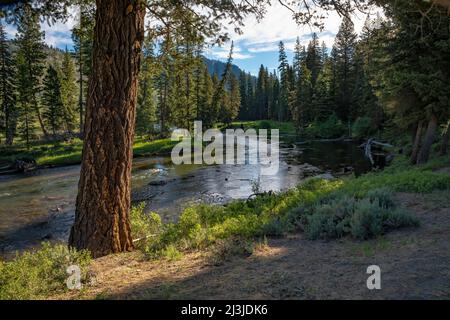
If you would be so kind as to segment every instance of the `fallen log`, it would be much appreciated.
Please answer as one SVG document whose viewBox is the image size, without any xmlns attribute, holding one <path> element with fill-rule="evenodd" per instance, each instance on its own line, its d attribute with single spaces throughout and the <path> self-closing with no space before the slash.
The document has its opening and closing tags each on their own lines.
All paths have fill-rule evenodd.
<svg viewBox="0 0 450 320">
<path fill-rule="evenodd" d="M 375 163 L 375 162 L 372 155 L 372 145 L 374 145 L 387 148 L 393 148 L 394 146 L 390 144 L 386 143 L 384 143 L 374 140 L 374 138 L 369 138 L 366 142 L 360 145 L 361 148 L 364 148 L 364 151 L 365 157 L 369 159 L 372 165 L 376 164 Z"/>
</svg>

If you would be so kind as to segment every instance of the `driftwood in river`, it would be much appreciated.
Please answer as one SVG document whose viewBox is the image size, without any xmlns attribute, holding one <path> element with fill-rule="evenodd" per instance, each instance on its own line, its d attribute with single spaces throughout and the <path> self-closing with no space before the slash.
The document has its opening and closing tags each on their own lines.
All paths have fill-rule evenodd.
<svg viewBox="0 0 450 320">
<path fill-rule="evenodd" d="M 359 146 L 362 148 L 364 148 L 364 152 L 365 156 L 369 159 L 372 165 L 376 164 L 375 163 L 375 162 L 372 155 L 372 147 L 373 145 L 381 147 L 393 148 L 394 147 L 390 144 L 379 142 L 373 139 L 373 138 L 369 138 L 366 142 Z"/>
</svg>

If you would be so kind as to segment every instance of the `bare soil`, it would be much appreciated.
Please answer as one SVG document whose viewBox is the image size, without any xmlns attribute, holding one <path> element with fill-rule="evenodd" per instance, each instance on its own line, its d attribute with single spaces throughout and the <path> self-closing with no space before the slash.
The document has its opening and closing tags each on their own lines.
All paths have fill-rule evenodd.
<svg viewBox="0 0 450 320">
<path fill-rule="evenodd" d="M 117 255 L 96 259 L 92 266 L 93 283 L 78 292 L 71 292 L 52 298 L 61 299 L 237 299 L 450 299 L 450 202 L 412 193 L 397 193 L 396 200 L 420 218 L 421 227 L 397 230 L 371 241 L 355 241 L 351 239 L 332 241 L 309 241 L 300 233 L 283 238 L 269 239 L 267 244 L 257 246 L 251 255 L 233 256 L 218 265 L 211 262 L 211 254 L 207 252 L 186 253 L 180 261 L 144 261 L 137 252 Z M 381 290 L 369 290 L 366 285 L 368 266 L 376 264 L 381 268 Z"/>
</svg>

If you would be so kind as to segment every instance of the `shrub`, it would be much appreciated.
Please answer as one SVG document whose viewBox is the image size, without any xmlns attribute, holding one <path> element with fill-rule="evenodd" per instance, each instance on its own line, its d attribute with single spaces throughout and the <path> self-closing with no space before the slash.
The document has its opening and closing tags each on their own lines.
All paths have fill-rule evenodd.
<svg viewBox="0 0 450 320">
<path fill-rule="evenodd" d="M 271 129 L 271 123 L 269 121 L 263 120 L 262 120 L 259 125 L 259 128 L 262 129 Z"/>
<path fill-rule="evenodd" d="M 358 117 L 352 126 L 352 136 L 356 138 L 364 138 L 369 136 L 373 133 L 372 126 L 372 119 L 369 117 L 365 116 L 363 117 Z"/>
<path fill-rule="evenodd" d="M 144 213 L 145 203 L 142 203 L 137 206 L 132 208 L 130 211 L 130 215 L 132 235 L 135 240 L 140 239 L 137 243 L 138 247 L 150 239 L 158 236 L 162 230 L 162 223 L 161 219 L 159 215 L 153 212 L 148 213 Z"/>
<path fill-rule="evenodd" d="M 323 122 L 315 122 L 309 126 L 306 130 L 306 135 L 314 137 L 327 139 L 330 138 L 338 138 L 344 135 L 347 131 L 346 126 L 339 120 L 337 116 L 333 114 L 328 119 Z"/>
<path fill-rule="evenodd" d="M 418 226 L 418 220 L 400 209 L 395 209 L 394 203 L 386 188 L 369 191 L 366 198 L 360 199 L 345 197 L 330 200 L 328 203 L 319 203 L 312 207 L 311 211 L 306 220 L 305 230 L 310 239 L 324 239 L 339 238 L 348 235 L 358 239 L 368 239 L 382 234 L 391 229 L 409 226 Z"/>
<path fill-rule="evenodd" d="M 172 261 L 176 261 L 181 259 L 183 255 L 174 245 L 168 245 L 167 247 L 162 250 L 162 254 L 167 260 Z"/>
<path fill-rule="evenodd" d="M 80 267 L 82 283 L 87 281 L 87 270 L 91 260 L 89 253 L 86 251 L 78 251 L 71 249 L 64 245 L 52 245 L 48 243 L 43 243 L 41 249 L 27 252 L 16 256 L 14 260 L 6 262 L 0 262 L 0 300 L 5 299 L 40 299 L 52 294 L 66 290 L 66 281 L 69 276 L 66 271 L 70 265 L 76 265 Z"/>
</svg>

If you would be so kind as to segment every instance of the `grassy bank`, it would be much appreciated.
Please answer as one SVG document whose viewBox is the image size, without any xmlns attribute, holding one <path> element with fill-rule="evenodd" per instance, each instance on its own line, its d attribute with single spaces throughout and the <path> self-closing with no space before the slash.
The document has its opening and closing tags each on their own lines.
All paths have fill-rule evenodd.
<svg viewBox="0 0 450 320">
<path fill-rule="evenodd" d="M 35 143 L 28 150 L 24 144 L 18 144 L 10 147 L 0 146 L 0 166 L 6 166 L 12 164 L 17 160 L 35 160 L 38 166 L 60 166 L 78 164 L 81 162 L 81 157 L 83 141 L 79 139 L 74 139 L 70 142 L 48 143 Z M 168 139 L 164 139 L 149 141 L 141 138 L 137 138 L 133 147 L 133 153 L 135 157 L 154 155 L 163 155 L 170 154 L 171 149 L 176 143 Z"/>
<path fill-rule="evenodd" d="M 225 206 L 201 204 L 187 207 L 182 213 L 176 223 L 164 224 L 157 213 L 145 213 L 142 205 L 133 208 L 131 212 L 132 231 L 138 248 L 142 253 L 144 258 L 157 261 L 161 259 L 173 261 L 181 259 L 185 254 L 195 252 L 212 252 L 215 259 L 223 259 L 228 256 L 250 250 L 255 243 L 263 243 L 267 238 L 284 236 L 295 233 L 302 233 L 309 239 L 330 239 L 365 240 L 382 236 L 392 230 L 405 227 L 417 227 L 420 221 L 393 198 L 396 192 L 406 192 L 426 195 L 434 209 L 444 205 L 440 197 L 447 197 L 450 190 L 450 173 L 438 169 L 450 166 L 450 156 L 438 156 L 434 153 L 432 158 L 426 165 L 411 167 L 405 156 L 398 156 L 391 166 L 380 172 L 372 172 L 356 178 L 351 176 L 332 180 L 312 178 L 288 191 L 275 193 L 265 193 L 245 201 L 241 200 L 232 202 Z M 7 262 L 0 262 L 0 299 L 18 299 L 41 298 L 68 290 L 65 283 L 67 267 L 72 264 L 80 265 L 84 282 L 88 281 L 87 274 L 90 259 L 88 253 L 71 251 L 60 245 L 52 246 L 45 244 L 43 249 L 18 255 L 14 260 Z M 169 144 L 165 140 L 150 144 L 137 142 L 135 150 L 139 155 L 150 154 L 160 150 L 170 150 Z"/>
<path fill-rule="evenodd" d="M 38 166 L 59 166 L 72 165 L 81 163 L 81 157 L 83 141 L 79 139 L 73 139 L 69 142 L 59 142 L 55 143 L 43 142 L 35 142 L 28 149 L 24 143 L 18 143 L 12 146 L 8 146 L 0 145 L 0 168 L 9 166 L 17 160 L 35 161 Z M 135 157 L 156 155 L 169 155 L 173 147 L 178 142 L 172 142 L 169 138 L 150 141 L 142 138 L 136 138 L 133 148 L 133 154 Z M 239 128 L 244 127 L 245 131 L 249 128 L 260 129 L 279 129 L 281 134 L 295 134 L 295 129 L 292 123 L 271 121 L 262 120 L 258 121 L 234 122 L 227 128 Z M 219 125 L 219 128 L 224 129 L 224 127 Z"/>
<path fill-rule="evenodd" d="M 175 257 L 187 250 L 204 249 L 230 239 L 251 239 L 285 235 L 291 232 L 303 232 L 311 239 L 323 239 L 347 237 L 358 239 L 367 239 L 379 236 L 393 229 L 408 226 L 418 226 L 418 221 L 400 206 L 394 203 L 392 196 L 394 192 L 405 192 L 428 193 L 438 190 L 450 190 L 450 175 L 433 172 L 427 167 L 412 168 L 400 164 L 384 172 L 373 172 L 357 178 L 351 177 L 341 179 L 327 180 L 313 178 L 288 191 L 279 193 L 267 193 L 246 201 L 234 201 L 226 206 L 206 205 L 198 205 L 187 208 L 182 213 L 178 222 L 173 224 L 163 224 L 156 212 L 149 215 L 143 213 L 143 207 L 134 208 L 132 214 L 133 231 L 136 237 L 145 239 L 139 242 L 139 248 L 150 258 L 165 256 Z M 442 158 L 442 164 L 448 159 Z"/>
<path fill-rule="evenodd" d="M 242 128 L 245 130 L 252 128 L 257 130 L 262 129 L 279 129 L 280 134 L 294 134 L 296 133 L 294 124 L 291 122 L 281 122 L 270 120 L 256 120 L 254 121 L 239 121 L 233 122 L 226 128 L 235 128 L 233 129 Z"/>
</svg>

